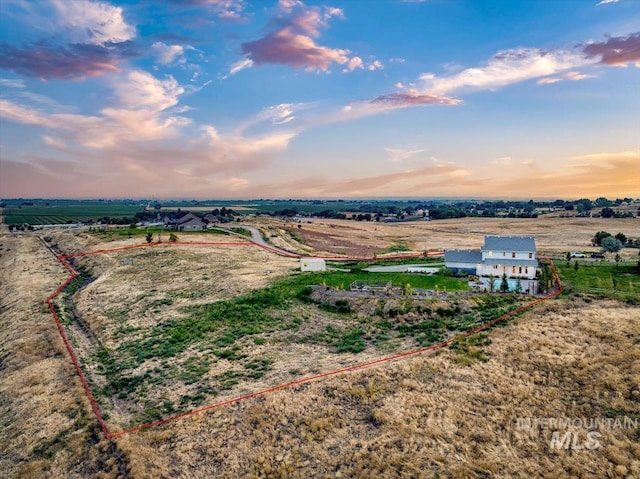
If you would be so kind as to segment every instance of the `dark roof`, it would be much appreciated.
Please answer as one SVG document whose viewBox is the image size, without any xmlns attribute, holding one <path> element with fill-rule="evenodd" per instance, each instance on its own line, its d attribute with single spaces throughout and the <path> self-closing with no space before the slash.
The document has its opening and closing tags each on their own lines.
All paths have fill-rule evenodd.
<svg viewBox="0 0 640 479">
<path fill-rule="evenodd" d="M 193 224 L 204 225 L 204 222 L 198 218 L 189 218 L 184 221 L 180 221 L 178 224 L 179 226 L 183 226 L 189 224 Z"/>
<path fill-rule="evenodd" d="M 195 220 L 202 223 L 202 220 L 197 216 L 192 213 L 188 212 L 186 213 L 179 213 L 178 215 L 174 215 L 165 217 L 165 221 L 169 224 L 180 225 Z"/>
<path fill-rule="evenodd" d="M 478 250 L 445 250 L 444 258 L 445 262 L 468 263 L 476 265 L 482 262 L 482 253 Z"/>
<path fill-rule="evenodd" d="M 482 250 L 485 251 L 491 251 L 534 252 L 536 251 L 535 240 L 532 236 L 485 236 L 484 243 Z"/>
</svg>

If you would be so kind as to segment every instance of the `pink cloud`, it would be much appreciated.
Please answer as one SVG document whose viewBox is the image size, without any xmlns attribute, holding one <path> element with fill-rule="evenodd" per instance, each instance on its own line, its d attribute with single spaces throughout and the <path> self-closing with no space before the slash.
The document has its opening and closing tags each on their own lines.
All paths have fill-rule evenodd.
<svg viewBox="0 0 640 479">
<path fill-rule="evenodd" d="M 242 51 L 255 65 L 274 64 L 281 64 L 290 66 L 294 68 L 304 68 L 310 71 L 328 71 L 331 64 L 346 65 L 349 71 L 359 67 L 357 57 L 350 58 L 348 49 L 333 48 L 318 45 L 315 39 L 320 36 L 321 29 L 327 28 L 329 18 L 343 16 L 342 9 L 327 7 L 309 7 L 298 1 L 288 0 L 279 3 L 279 9 L 281 16 L 273 19 L 270 23 L 272 31 L 260 39 L 242 44 Z"/>
<path fill-rule="evenodd" d="M 586 55 L 590 57 L 600 57 L 600 62 L 607 65 L 618 66 L 622 66 L 628 63 L 634 63 L 640 66 L 640 31 L 625 37 L 610 37 L 604 42 L 595 42 L 584 45 L 583 50 Z"/>
<path fill-rule="evenodd" d="M 110 72 L 118 71 L 117 65 L 122 57 L 117 50 L 104 48 L 100 46 L 80 45 L 71 45 L 67 47 L 60 47 L 50 46 L 42 43 L 30 45 L 26 48 L 16 48 L 6 44 L 0 44 L 0 67 L 10 69 L 20 74 L 45 79 L 58 78 L 73 79 L 100 75 Z"/>
<path fill-rule="evenodd" d="M 410 92 L 399 92 L 382 95 L 370 101 L 372 104 L 383 104 L 395 107 L 405 107 L 429 104 L 446 105 L 457 105 L 461 103 L 461 100 L 455 98 Z"/>
</svg>

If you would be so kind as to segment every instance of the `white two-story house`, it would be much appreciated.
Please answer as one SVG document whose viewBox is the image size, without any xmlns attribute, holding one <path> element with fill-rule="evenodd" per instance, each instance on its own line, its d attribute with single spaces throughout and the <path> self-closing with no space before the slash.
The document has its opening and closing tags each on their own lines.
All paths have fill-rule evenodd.
<svg viewBox="0 0 640 479">
<path fill-rule="evenodd" d="M 479 276 L 501 276 L 504 274 L 511 278 L 535 279 L 538 264 L 536 256 L 536 249 L 534 237 L 514 236 L 486 236 L 481 251 L 481 262 L 475 273 Z"/>
<path fill-rule="evenodd" d="M 538 265 L 535 238 L 528 236 L 485 236 L 484 243 L 480 250 L 445 250 L 445 266 L 455 272 L 462 272 L 479 276 L 481 283 L 488 285 L 491 278 L 498 279 L 505 275 L 509 280 L 510 288 L 513 288 L 519 278 L 524 291 L 534 292 L 537 286 L 534 282 Z"/>
</svg>

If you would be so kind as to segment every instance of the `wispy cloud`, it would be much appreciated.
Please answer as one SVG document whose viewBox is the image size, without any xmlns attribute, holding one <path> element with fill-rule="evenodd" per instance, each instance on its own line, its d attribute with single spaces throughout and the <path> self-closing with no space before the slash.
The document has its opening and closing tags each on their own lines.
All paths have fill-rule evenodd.
<svg viewBox="0 0 640 479">
<path fill-rule="evenodd" d="M 253 60 L 249 58 L 243 58 L 232 64 L 230 69 L 229 72 L 230 75 L 233 75 L 246 68 L 250 68 L 253 64 Z"/>
<path fill-rule="evenodd" d="M 559 76 L 551 77 L 546 77 L 539 79 L 536 83 L 540 85 L 551 84 L 559 82 L 564 80 L 577 81 L 594 78 L 596 77 L 595 75 L 582 73 L 577 71 L 569 71 Z"/>
<path fill-rule="evenodd" d="M 391 162 L 401 162 L 410 159 L 415 156 L 428 150 L 424 149 L 416 149 L 390 148 L 385 148 L 385 152 L 387 153 L 388 157 Z"/>
<path fill-rule="evenodd" d="M 0 114 L 3 118 L 20 123 L 37 126 L 60 132 L 66 137 L 84 146 L 94 148 L 105 148 L 126 141 L 145 141 L 172 138 L 180 128 L 190 123 L 189 119 L 167 112 L 178 103 L 178 97 L 184 93 L 184 89 L 170 76 L 161 81 L 141 70 L 133 70 L 112 79 L 114 91 L 117 101 L 116 105 L 103 108 L 98 115 L 83 115 L 59 111 L 49 112 L 19 104 L 8 100 L 0 100 L 2 106 Z M 51 107 L 55 105 L 43 105 Z"/>
<path fill-rule="evenodd" d="M 425 94 L 410 91 L 406 92 L 397 92 L 379 96 L 371 100 L 370 103 L 375 104 L 387 105 L 395 108 L 429 104 L 438 105 L 457 105 L 461 103 L 461 100 L 454 98 L 429 94 Z"/>
<path fill-rule="evenodd" d="M 159 64 L 166 65 L 170 65 L 175 63 L 182 64 L 186 63 L 186 59 L 184 55 L 185 50 L 193 49 L 193 47 L 189 45 L 185 46 L 177 44 L 171 45 L 166 44 L 163 42 L 155 42 L 151 47 L 155 54 Z"/>
<path fill-rule="evenodd" d="M 511 157 L 503 157 L 492 160 L 490 163 L 494 165 L 505 166 L 509 166 L 513 164 L 513 158 Z"/>
<path fill-rule="evenodd" d="M 14 79 L 0 78 L 0 86 L 8 88 L 18 88 L 22 89 L 26 86 L 24 81 L 20 79 Z"/>
<path fill-rule="evenodd" d="M 172 4 L 179 8 L 183 8 L 204 7 L 210 10 L 214 15 L 223 20 L 238 20 L 242 18 L 243 12 L 246 6 L 246 2 L 243 0 L 167 0 Z"/>
<path fill-rule="evenodd" d="M 583 66 L 591 62 L 582 53 L 561 50 L 551 51 L 545 51 L 533 48 L 520 48 L 497 52 L 484 66 L 469 68 L 450 76 L 438 76 L 432 73 L 423 74 L 420 78 L 424 83 L 424 91 L 436 95 L 446 95 L 456 91 L 495 90 L 519 82 L 551 75 L 567 70 Z"/>
<path fill-rule="evenodd" d="M 618 0 L 602 0 L 595 5 L 597 6 L 609 4 L 616 3 L 620 1 Z"/>
</svg>

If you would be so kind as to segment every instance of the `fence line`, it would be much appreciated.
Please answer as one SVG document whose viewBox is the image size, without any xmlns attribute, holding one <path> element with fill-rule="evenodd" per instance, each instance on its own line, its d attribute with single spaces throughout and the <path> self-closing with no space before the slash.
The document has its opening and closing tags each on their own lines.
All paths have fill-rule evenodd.
<svg viewBox="0 0 640 479">
<path fill-rule="evenodd" d="M 204 412 L 294 386 L 358 370 L 444 348 L 462 339 L 489 328 L 505 320 L 522 313 L 543 302 L 556 297 L 563 292 L 563 287 L 556 268 L 551 258 L 541 257 L 538 258 L 549 262 L 551 267 L 556 284 L 556 288 L 549 293 L 483 324 L 440 343 L 425 347 L 369 361 L 284 383 L 251 393 L 159 420 L 117 432 L 110 432 L 91 389 L 78 359 L 61 322 L 56 312 L 53 300 L 78 274 L 67 259 L 84 256 L 109 253 L 141 248 L 159 246 L 156 242 L 151 244 L 132 245 L 124 247 L 76 253 L 67 255 L 55 255 L 62 265 L 70 272 L 70 276 L 53 292 L 46 299 L 46 303 L 77 372 L 80 380 L 99 424 L 106 438 L 111 439 L 136 432 Z M 266 248 L 256 243 L 224 242 L 200 242 L 196 243 L 179 242 L 162 244 L 172 246 L 207 245 L 242 246 L 257 246 L 284 256 L 290 256 L 285 252 L 280 252 L 276 249 Z"/>
</svg>

